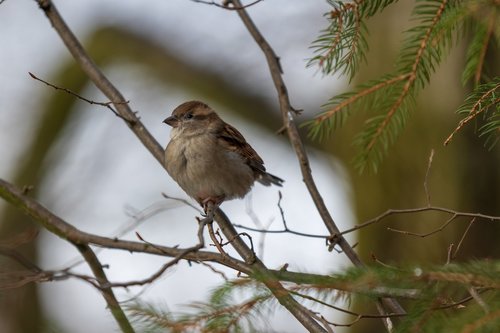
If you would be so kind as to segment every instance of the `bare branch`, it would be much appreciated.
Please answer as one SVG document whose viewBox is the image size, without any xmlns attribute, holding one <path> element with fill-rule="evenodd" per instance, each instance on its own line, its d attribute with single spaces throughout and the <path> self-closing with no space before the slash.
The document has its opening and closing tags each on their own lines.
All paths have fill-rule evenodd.
<svg viewBox="0 0 500 333">
<path fill-rule="evenodd" d="M 99 89 L 111 100 L 120 103 L 115 105 L 118 113 L 128 120 L 127 124 L 145 146 L 149 150 L 162 166 L 164 166 L 164 151 L 132 111 L 127 104 L 121 104 L 126 101 L 121 94 L 103 74 L 84 50 L 82 46 L 61 17 L 51 0 L 36 0 L 65 44 L 68 49 L 84 71 Z M 215 213 L 217 222 L 228 239 L 235 237 L 232 244 L 240 255 L 244 258 L 246 263 L 263 276 L 271 276 L 265 266 L 260 261 L 256 260 L 252 251 L 237 234 L 230 222 L 222 211 L 218 207 Z M 314 324 L 318 331 L 324 331 L 319 324 L 312 320 L 306 310 L 292 298 L 286 292 L 279 282 L 271 277 L 265 283 L 275 295 L 281 304 L 291 311 L 301 322 L 308 321 Z M 39 216 L 38 212 L 27 210 L 29 214 L 34 214 L 35 218 L 42 221 L 49 231 L 53 232 L 66 239 L 77 235 L 82 236 L 81 232 L 57 218 L 58 226 L 64 228 L 60 230 L 46 220 L 54 217 L 46 209 L 43 216 Z M 204 255 L 215 256 L 225 262 L 239 262 L 215 253 L 206 253 Z M 97 236 L 86 234 L 89 241 L 104 240 Z M 190 254 L 186 256 L 188 260 L 190 255 L 198 261 L 201 254 L 199 250 L 196 255 Z M 247 265 L 241 265 L 239 271 L 250 273 Z M 20 202 L 19 198 L 15 198 L 19 206 L 23 206 L 24 202 Z M 148 248 L 147 244 L 141 244 L 140 248 L 144 250 Z M 107 246 L 114 247 L 113 242 L 109 243 L 106 239 Z M 177 249 L 169 249 L 170 253 L 175 252 L 179 254 Z M 240 3 L 234 5 L 242 7 Z"/>
<path fill-rule="evenodd" d="M 213 245 L 216 247 L 220 254 L 225 255 L 229 255 L 224 251 L 222 241 L 219 241 L 216 236 L 213 229 L 213 224 L 208 224 L 209 235 L 213 242 Z"/>
<path fill-rule="evenodd" d="M 35 0 L 39 5 L 67 48 L 81 68 L 95 85 L 100 90 L 113 102 L 117 112 L 142 143 L 146 147 L 163 167 L 164 154 L 163 149 L 152 135 L 147 130 L 140 120 L 130 108 L 127 101 L 112 83 L 105 76 L 89 56 L 59 13 L 54 3 L 50 0 Z"/>
<path fill-rule="evenodd" d="M 491 221 L 500 221 L 500 216 L 495 216 L 487 215 L 479 213 L 473 213 L 461 212 L 446 208 L 434 206 L 427 206 L 425 207 L 414 208 L 406 209 L 390 209 L 376 217 L 358 225 L 352 228 L 342 231 L 341 234 L 342 235 L 349 233 L 379 222 L 392 215 L 405 214 L 410 214 L 422 212 L 433 211 L 446 213 L 458 217 L 471 217 L 480 218 Z"/>
<path fill-rule="evenodd" d="M 103 106 L 107 108 L 112 111 L 115 115 L 116 116 L 128 122 L 129 120 L 121 115 L 114 109 L 113 109 L 111 105 L 114 104 L 128 104 L 129 102 L 130 101 L 120 102 L 96 102 L 92 100 L 86 98 L 66 88 L 63 88 L 50 83 L 44 80 L 39 78 L 29 71 L 28 73 L 32 78 L 45 84 L 57 90 L 60 90 L 65 92 L 76 97 L 77 98 L 86 102 L 92 105 L 98 105 Z"/>
<path fill-rule="evenodd" d="M 212 0 L 213 1 L 199 0 L 191 0 L 191 1 L 204 4 L 211 5 L 228 10 L 235 10 L 247 8 L 252 6 L 264 0 L 256 0 L 246 5 L 240 6 L 235 6 L 233 2 L 230 0 L 226 0 L 222 1 L 222 4 L 220 4 Z"/>
<path fill-rule="evenodd" d="M 430 193 L 428 187 L 428 179 L 429 177 L 432 164 L 434 155 L 434 149 L 432 149 L 429 157 L 428 164 L 424 180 L 424 188 L 427 200 L 427 205 L 430 206 L 431 204 L 431 198 Z"/>
<path fill-rule="evenodd" d="M 110 284 L 103 269 L 102 265 L 95 254 L 87 244 L 81 244 L 73 243 L 77 248 L 84 258 L 91 269 L 100 287 L 101 292 L 110 310 L 122 331 L 125 333 L 131 333 L 135 332 L 124 312 L 117 300 L 112 289 L 106 285 Z"/>
<path fill-rule="evenodd" d="M 222 271 L 218 270 L 208 263 L 206 262 L 199 262 L 199 264 L 200 264 L 207 267 L 213 272 L 221 276 L 224 281 L 227 282 L 229 281 L 229 279 Z"/>
<path fill-rule="evenodd" d="M 262 233 L 276 234 L 283 233 L 288 233 L 304 237 L 315 238 L 327 239 L 330 237 L 327 235 L 322 235 L 305 233 L 286 228 L 280 230 L 276 230 L 260 229 L 246 226 L 238 224 L 234 224 L 235 227 L 251 231 Z"/>
<path fill-rule="evenodd" d="M 162 276 L 165 271 L 176 264 L 188 254 L 188 253 L 193 252 L 198 250 L 198 247 L 193 247 L 184 250 L 184 251 L 172 260 L 163 265 L 160 269 L 149 277 L 141 280 L 130 281 L 126 282 L 116 283 L 109 283 L 104 286 L 107 287 L 122 287 L 127 288 L 131 286 L 141 286 L 152 283 L 157 279 Z"/>
<path fill-rule="evenodd" d="M 268 64 L 270 73 L 277 92 L 282 117 L 284 125 L 287 130 L 288 136 L 298 158 L 303 179 L 321 217 L 332 237 L 355 266 L 362 267 L 365 266 L 357 254 L 341 234 L 338 228 L 328 210 L 312 176 L 309 160 L 294 120 L 295 114 L 294 109 L 291 105 L 288 94 L 287 89 L 282 77 L 283 73 L 279 59 L 270 45 L 258 29 L 244 8 L 236 11 L 249 32 L 264 54 Z M 400 313 L 405 313 L 404 309 L 394 300 L 387 300 L 386 303 L 393 311 Z M 310 330 L 314 330 L 311 325 L 315 325 L 316 330 L 322 329 L 315 320 L 309 319 L 306 323 L 296 316 L 302 324 Z M 241 7 L 241 2 L 238 0 L 231 0 L 235 5 Z M 333 248 L 334 244 L 329 247 L 330 252 Z M 387 321 L 383 322 L 387 325 Z"/>
<path fill-rule="evenodd" d="M 242 21 L 247 29 L 263 52 L 266 58 L 271 76 L 277 90 L 280 108 L 285 128 L 287 129 L 288 136 L 295 151 L 300 164 L 302 174 L 304 181 L 315 204 L 321 216 L 331 235 L 338 235 L 340 232 L 329 212 L 319 191 L 312 176 L 309 160 L 294 120 L 294 108 L 291 106 L 286 86 L 281 75 L 282 69 L 278 57 L 272 48 L 260 32 L 250 17 L 244 9 L 237 11 Z M 362 262 L 343 237 L 337 239 L 340 246 L 352 262 L 357 266 L 363 266 Z M 233 3 L 237 6 L 241 6 L 240 0 L 234 0 Z"/>
<path fill-rule="evenodd" d="M 217 208 L 215 218 L 225 236 L 228 240 L 232 240 L 232 245 L 244 260 L 248 264 L 252 266 L 252 275 L 257 277 L 261 282 L 265 284 L 277 299 L 279 303 L 292 313 L 298 321 L 304 325 L 310 332 L 326 332 L 324 328 L 310 315 L 309 310 L 304 307 L 293 298 L 274 275 L 274 272 L 270 271 L 255 255 L 252 249 L 248 247 L 238 234 L 236 230 L 229 220 L 221 210 Z"/>
<path fill-rule="evenodd" d="M 476 217 L 473 217 L 463 234 L 456 248 L 451 257 L 452 260 L 456 258 L 458 252 L 464 240 L 470 229 L 476 220 Z"/>
<path fill-rule="evenodd" d="M 32 272 L 38 273 L 42 272 L 42 269 L 40 268 L 34 263 L 28 259 L 19 252 L 9 247 L 0 245 L 0 255 L 2 255 L 10 258 L 18 263 L 27 269 Z"/>
<path fill-rule="evenodd" d="M 486 304 L 477 291 L 476 288 L 472 287 L 470 287 L 469 286 L 468 291 L 471 296 L 480 306 L 487 315 L 490 311 L 489 306 Z"/>
<path fill-rule="evenodd" d="M 445 228 L 452 222 L 457 218 L 457 215 L 454 215 L 451 217 L 443 224 L 438 228 L 432 231 L 425 233 L 416 233 L 408 231 L 401 230 L 395 229 L 388 227 L 387 230 L 406 235 L 414 236 L 424 238 L 432 235 L 442 231 Z"/>
<path fill-rule="evenodd" d="M 185 250 L 174 247 L 169 247 L 145 243 L 121 240 L 116 238 L 109 238 L 86 233 L 74 227 L 49 211 L 44 207 L 34 200 L 22 194 L 21 190 L 6 182 L 0 178 L 0 197 L 2 197 L 8 202 L 19 208 L 47 230 L 64 239 L 72 243 L 79 244 L 91 244 L 112 249 L 119 249 L 131 252 L 138 252 L 175 257 L 181 254 Z M 188 253 L 184 258 L 193 261 L 212 261 L 222 264 L 239 271 L 250 273 L 250 268 L 245 263 L 230 257 L 224 257 L 217 253 L 201 251 L 194 253 Z"/>
</svg>

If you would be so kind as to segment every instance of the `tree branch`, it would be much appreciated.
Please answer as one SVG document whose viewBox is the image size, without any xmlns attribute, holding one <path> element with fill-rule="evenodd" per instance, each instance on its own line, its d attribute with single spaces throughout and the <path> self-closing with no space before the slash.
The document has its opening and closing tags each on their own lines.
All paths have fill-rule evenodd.
<svg viewBox="0 0 500 333">
<path fill-rule="evenodd" d="M 99 261 L 87 243 L 75 239 L 70 236 L 73 232 L 78 230 L 60 219 L 36 202 L 26 197 L 23 192 L 10 184 L 0 179 L 0 196 L 15 206 L 19 208 L 39 222 L 48 230 L 67 240 L 78 249 L 93 272 L 100 286 L 104 284 L 109 283 Z M 134 330 L 118 303 L 111 288 L 102 287 L 100 290 L 111 312 L 119 326 L 124 333 L 133 333 Z M 66 230 L 69 234 L 64 234 Z"/>
<path fill-rule="evenodd" d="M 293 298 L 274 275 L 256 256 L 252 249 L 248 246 L 238 234 L 236 230 L 227 217 L 218 207 L 215 213 L 215 218 L 221 230 L 228 240 L 232 240 L 232 245 L 245 262 L 252 267 L 253 271 L 251 276 L 265 284 L 277 299 L 280 304 L 290 311 L 301 324 L 311 332 L 327 332 L 311 315 L 310 312 Z"/>
<path fill-rule="evenodd" d="M 108 238 L 86 233 L 79 230 L 52 213 L 33 199 L 26 196 L 23 191 L 0 179 L 0 197 L 20 209 L 49 231 L 75 245 L 86 257 L 87 261 L 92 259 L 93 253 L 89 254 L 85 248 L 92 244 L 108 248 L 122 249 L 134 252 L 140 252 L 177 257 L 181 256 L 185 259 L 196 261 L 212 261 L 220 263 L 256 278 L 266 285 L 277 298 L 279 302 L 296 315 L 300 322 L 308 322 L 312 320 L 307 310 L 295 301 L 287 292 L 274 275 L 276 272 L 268 270 L 241 238 L 220 208 L 216 210 L 215 218 L 227 238 L 232 240 L 231 244 L 244 259 L 246 263 L 237 260 L 226 255 L 210 252 L 199 251 L 195 252 L 190 252 L 185 249 L 171 248 L 162 246 Z M 101 279 L 100 288 L 109 288 L 110 284 L 102 277 L 96 276 L 97 280 Z M 319 332 L 325 331 L 315 322 L 317 326 L 314 331 Z"/>
<path fill-rule="evenodd" d="M 148 131 L 136 115 L 128 105 L 127 101 L 112 83 L 106 78 L 102 72 L 88 55 L 80 43 L 60 15 L 57 9 L 51 0 L 35 0 L 41 8 L 75 60 L 86 74 L 101 92 L 108 97 L 115 107 L 117 112 L 142 143 L 152 154 L 163 167 L 164 163 L 164 153 L 162 147 Z"/>
<path fill-rule="evenodd" d="M 67 93 L 75 97 L 92 105 L 99 105 L 107 108 L 112 112 L 118 117 L 124 119 L 122 120 L 128 121 L 128 120 L 117 113 L 117 111 L 112 108 L 111 104 L 113 104 L 113 102 L 97 102 L 86 98 L 66 88 L 61 87 L 57 86 L 38 77 L 29 71 L 28 73 L 32 78 L 45 84 L 50 87 L 54 88 L 55 90 L 59 90 Z M 124 102 L 129 104 L 129 101 Z"/>
<path fill-rule="evenodd" d="M 71 243 L 76 244 L 92 244 L 104 248 L 125 250 L 131 252 L 147 253 L 157 255 L 176 257 L 184 253 L 185 249 L 181 249 L 174 247 L 168 247 L 138 242 L 122 240 L 115 238 L 108 238 L 87 233 L 80 230 L 71 225 L 49 211 L 39 203 L 25 195 L 21 190 L 0 178 L 0 196 L 13 205 L 20 209 L 50 232 Z M 209 261 L 218 263 L 249 275 L 251 271 L 250 267 L 245 263 L 230 257 L 221 255 L 217 253 L 205 251 L 197 251 L 197 252 L 185 254 L 184 259 L 194 261 Z"/>
<path fill-rule="evenodd" d="M 77 244 L 73 243 L 77 248 L 79 252 L 80 252 L 91 269 L 100 287 L 100 290 L 113 316 L 124 333 L 133 333 L 135 332 L 128 319 L 119 304 L 112 289 L 109 285 L 109 282 L 103 269 L 102 265 L 97 257 L 88 244 Z"/>
<path fill-rule="evenodd" d="M 237 11 L 245 26 L 265 55 L 269 68 L 271 76 L 277 90 L 280 107 L 284 125 L 287 130 L 289 138 L 294 149 L 300 164 L 303 179 L 315 204 L 317 209 L 330 233 L 334 237 L 340 233 L 340 232 L 329 212 L 319 191 L 312 176 L 309 160 L 294 120 L 294 110 L 290 103 L 286 86 L 281 76 L 282 70 L 279 62 L 279 58 L 260 32 L 250 17 L 243 8 Z M 338 237 L 336 240 L 353 264 L 357 266 L 363 266 L 363 264 L 358 256 L 343 237 Z M 241 6 L 240 0 L 232 0 L 236 6 Z"/>
<path fill-rule="evenodd" d="M 303 179 L 317 209 L 332 237 L 332 243 L 329 248 L 331 251 L 336 242 L 353 264 L 359 267 L 364 267 L 363 263 L 357 254 L 340 233 L 340 231 L 331 216 L 318 189 L 312 176 L 309 160 L 294 120 L 294 110 L 291 106 L 286 86 L 282 77 L 282 70 L 279 59 L 270 45 L 260 32 L 244 8 L 237 11 L 243 23 L 264 54 L 268 65 L 271 76 L 278 94 L 279 103 L 284 125 L 287 130 L 288 136 L 298 158 Z M 394 313 L 405 313 L 404 309 L 394 300 L 388 299 L 384 301 L 391 309 Z M 236 7 L 241 7 L 241 2 L 238 0 L 231 0 Z M 389 319 L 385 318 L 384 323 L 388 329 L 391 324 L 387 322 Z M 385 314 L 381 306 L 378 305 L 381 314 Z"/>
</svg>

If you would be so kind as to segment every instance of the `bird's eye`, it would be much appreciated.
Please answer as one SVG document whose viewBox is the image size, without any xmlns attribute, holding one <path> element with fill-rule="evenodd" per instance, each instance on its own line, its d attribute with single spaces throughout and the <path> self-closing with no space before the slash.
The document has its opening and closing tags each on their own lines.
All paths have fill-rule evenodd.
<svg viewBox="0 0 500 333">
<path fill-rule="evenodd" d="M 185 119 L 192 119 L 193 118 L 193 114 L 192 113 L 188 113 L 185 115 Z"/>
</svg>

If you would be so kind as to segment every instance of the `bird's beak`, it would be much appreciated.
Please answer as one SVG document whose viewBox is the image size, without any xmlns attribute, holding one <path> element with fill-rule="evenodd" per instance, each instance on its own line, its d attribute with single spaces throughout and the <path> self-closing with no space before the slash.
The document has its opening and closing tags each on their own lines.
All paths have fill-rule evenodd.
<svg viewBox="0 0 500 333">
<path fill-rule="evenodd" d="M 168 116 L 163 122 L 174 128 L 178 127 L 179 123 L 179 121 L 177 117 L 175 116 Z"/>
</svg>

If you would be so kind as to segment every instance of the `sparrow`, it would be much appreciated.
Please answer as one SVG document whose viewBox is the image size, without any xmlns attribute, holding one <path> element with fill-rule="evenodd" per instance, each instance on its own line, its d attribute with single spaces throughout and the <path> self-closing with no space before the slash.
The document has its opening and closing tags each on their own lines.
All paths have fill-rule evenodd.
<svg viewBox="0 0 500 333">
<path fill-rule="evenodd" d="M 232 126 L 222 120 L 212 108 L 200 101 L 188 101 L 175 108 L 171 115 L 163 121 L 172 127 L 169 142 L 165 150 L 165 163 L 166 169 L 169 174 L 189 196 L 196 200 L 206 211 L 208 203 L 212 203 L 216 208 L 224 201 L 243 197 L 250 191 L 255 181 L 267 186 L 273 185 L 282 186 L 283 180 L 267 172 L 262 159 L 257 153 L 247 142 L 240 132 Z"/>
</svg>

